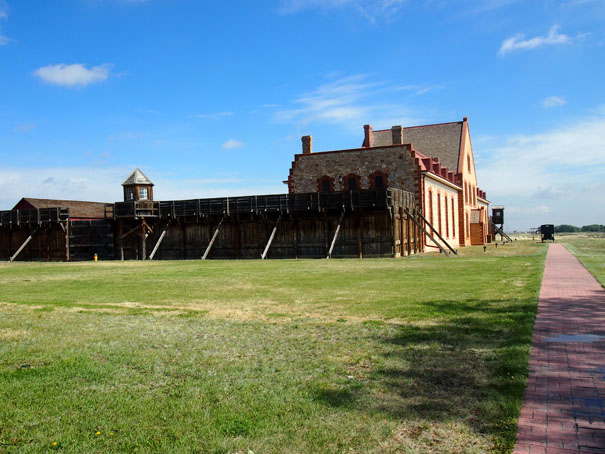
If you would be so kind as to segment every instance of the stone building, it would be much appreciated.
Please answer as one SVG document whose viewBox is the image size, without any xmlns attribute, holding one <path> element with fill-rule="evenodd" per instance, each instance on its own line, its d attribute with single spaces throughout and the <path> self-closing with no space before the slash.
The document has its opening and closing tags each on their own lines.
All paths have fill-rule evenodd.
<svg viewBox="0 0 605 454">
<path fill-rule="evenodd" d="M 303 136 L 302 141 L 303 153 L 296 154 L 286 182 L 290 193 L 319 191 L 323 192 L 374 189 L 390 187 L 412 192 L 428 223 L 453 247 L 487 243 L 489 235 L 488 201 L 484 192 L 478 187 L 467 116 L 462 121 L 456 122 L 410 127 L 395 126 L 387 130 L 373 130 L 370 124 L 364 126 L 364 140 L 360 148 L 319 152 L 313 152 L 312 136 Z M 437 247 L 428 237 L 425 242 L 426 248 Z"/>
</svg>

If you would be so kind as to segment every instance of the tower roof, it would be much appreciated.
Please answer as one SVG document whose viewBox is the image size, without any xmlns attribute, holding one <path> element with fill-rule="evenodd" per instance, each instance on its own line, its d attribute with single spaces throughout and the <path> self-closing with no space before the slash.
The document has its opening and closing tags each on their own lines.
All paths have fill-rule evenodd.
<svg viewBox="0 0 605 454">
<path fill-rule="evenodd" d="M 133 172 L 122 184 L 122 186 L 137 185 L 149 185 L 153 186 L 154 185 L 140 169 L 136 168 Z"/>
</svg>

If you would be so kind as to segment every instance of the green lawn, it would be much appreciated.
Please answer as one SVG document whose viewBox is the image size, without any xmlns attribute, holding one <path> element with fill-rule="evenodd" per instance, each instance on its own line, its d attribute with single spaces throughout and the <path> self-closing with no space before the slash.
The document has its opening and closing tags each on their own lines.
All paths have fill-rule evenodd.
<svg viewBox="0 0 605 454">
<path fill-rule="evenodd" d="M 605 235 L 601 234 L 597 234 L 589 235 L 585 234 L 577 235 L 563 235 L 559 234 L 557 241 L 563 243 L 595 277 L 605 288 Z"/>
<path fill-rule="evenodd" d="M 496 248 L 463 248 L 459 257 L 425 256 L 402 259 L 336 260 L 129 262 L 29 264 L 0 264 L 0 453 L 66 452 L 215 453 L 458 453 L 511 452 L 527 373 L 527 363 L 546 246 L 522 241 Z"/>
</svg>

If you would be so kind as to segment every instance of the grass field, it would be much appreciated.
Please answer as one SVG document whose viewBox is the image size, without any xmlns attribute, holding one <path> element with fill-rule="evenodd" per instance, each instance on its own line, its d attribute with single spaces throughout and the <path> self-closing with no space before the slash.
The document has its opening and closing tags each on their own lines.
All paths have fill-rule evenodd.
<svg viewBox="0 0 605 454">
<path fill-rule="evenodd" d="M 588 235 L 584 234 L 578 235 L 560 235 L 557 237 L 557 241 L 564 244 L 596 278 L 600 283 L 605 288 L 605 234 L 596 234 Z"/>
<path fill-rule="evenodd" d="M 0 264 L 0 453 L 64 452 L 211 453 L 511 453 L 526 379 L 528 356 L 546 245 L 522 241 L 497 248 L 463 248 L 459 257 L 426 256 L 401 259 L 360 260 L 124 262 L 29 264 Z"/>
</svg>

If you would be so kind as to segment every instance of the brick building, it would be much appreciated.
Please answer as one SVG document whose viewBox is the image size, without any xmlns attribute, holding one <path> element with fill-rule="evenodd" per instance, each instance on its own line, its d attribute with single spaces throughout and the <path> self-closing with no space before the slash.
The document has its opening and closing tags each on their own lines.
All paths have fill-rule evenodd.
<svg viewBox="0 0 605 454">
<path fill-rule="evenodd" d="M 286 182 L 290 193 L 319 191 L 324 192 L 371 189 L 390 187 L 412 192 L 429 224 L 453 247 L 486 243 L 488 239 L 488 201 L 485 193 L 478 188 L 467 116 L 462 121 L 413 127 L 394 126 L 390 129 L 374 131 L 370 125 L 364 125 L 364 139 L 361 148 L 313 153 L 311 136 L 302 137 L 303 153 L 296 154 Z M 427 249 L 436 246 L 428 237 L 425 242 Z"/>
</svg>

